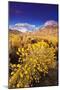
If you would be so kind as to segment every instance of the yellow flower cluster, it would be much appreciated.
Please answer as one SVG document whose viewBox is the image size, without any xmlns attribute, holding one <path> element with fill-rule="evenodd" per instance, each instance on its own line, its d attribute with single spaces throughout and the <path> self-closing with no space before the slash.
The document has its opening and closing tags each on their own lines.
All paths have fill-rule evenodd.
<svg viewBox="0 0 60 90">
<path fill-rule="evenodd" d="M 41 77 L 41 73 L 45 74 L 43 75 L 48 74 L 48 70 L 51 68 L 55 68 L 56 64 L 55 57 L 55 51 L 53 47 L 51 49 L 49 46 L 46 42 L 42 41 L 40 42 L 38 42 L 34 44 L 27 44 L 27 48 L 23 47 L 21 48 L 20 46 L 18 49 L 16 52 L 16 53 L 19 57 L 18 60 L 19 64 L 14 64 L 13 66 L 13 64 L 9 67 L 11 67 L 13 71 L 11 73 L 11 75 L 9 81 L 9 88 L 11 88 L 18 87 L 16 88 L 23 87 L 29 87 L 29 86 L 34 79 L 36 82 L 40 82 L 39 81 Z M 23 63 L 22 64 L 20 63 L 22 60 Z M 14 71 L 15 70 L 16 68 L 16 71 Z M 14 67 L 14 70 L 13 69 Z"/>
</svg>

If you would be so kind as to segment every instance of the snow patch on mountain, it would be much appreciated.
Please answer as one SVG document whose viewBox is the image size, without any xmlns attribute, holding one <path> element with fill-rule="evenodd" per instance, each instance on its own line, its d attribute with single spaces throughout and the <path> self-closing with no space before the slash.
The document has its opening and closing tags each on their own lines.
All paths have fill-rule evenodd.
<svg viewBox="0 0 60 90">
<path fill-rule="evenodd" d="M 29 32 L 36 31 L 42 29 L 46 28 L 44 27 L 52 26 L 50 27 L 54 26 L 52 27 L 58 26 L 57 22 L 53 20 L 49 20 L 44 23 L 44 24 L 37 27 L 34 25 L 27 23 L 18 23 L 14 25 L 9 25 L 9 29 L 13 30 L 17 30 L 23 32 Z"/>
<path fill-rule="evenodd" d="M 14 25 L 10 25 L 9 28 L 9 29 L 13 30 L 17 30 L 22 32 L 26 32 L 29 31 L 30 32 L 34 30 L 35 29 L 35 25 L 33 25 L 26 23 L 18 23 Z"/>
<path fill-rule="evenodd" d="M 57 26 L 57 22 L 53 20 L 48 20 L 50 21 L 46 21 L 44 24 L 44 26 Z"/>
</svg>

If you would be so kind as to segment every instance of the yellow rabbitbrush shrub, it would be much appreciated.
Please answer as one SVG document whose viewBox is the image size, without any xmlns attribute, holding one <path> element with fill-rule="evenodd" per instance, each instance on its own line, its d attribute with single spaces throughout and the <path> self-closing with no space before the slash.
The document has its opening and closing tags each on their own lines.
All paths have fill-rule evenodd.
<svg viewBox="0 0 60 90">
<path fill-rule="evenodd" d="M 11 34 L 9 38 L 9 43 L 11 44 L 9 44 L 11 48 L 16 46 L 17 47 L 20 45 L 21 41 L 20 35 Z"/>
<path fill-rule="evenodd" d="M 16 65 L 14 69 L 12 68 L 13 64 L 10 65 L 11 69 L 13 69 L 13 75 L 10 76 L 9 81 L 9 88 L 15 88 L 24 87 L 28 87 L 32 86 L 31 82 L 34 80 L 38 83 L 42 76 L 41 75 L 42 72 L 44 76 L 45 75 L 48 74 L 49 69 L 54 69 L 56 66 L 56 60 L 54 59 L 56 59 L 55 55 L 55 51 L 53 47 L 49 47 L 49 45 L 47 43 L 43 42 L 39 42 L 34 44 L 29 44 L 28 43 L 27 48 L 21 47 L 23 48 L 18 48 L 17 52 L 15 53 L 19 56 L 18 60 L 19 64 Z M 16 72 L 15 70 L 16 68 Z"/>
</svg>

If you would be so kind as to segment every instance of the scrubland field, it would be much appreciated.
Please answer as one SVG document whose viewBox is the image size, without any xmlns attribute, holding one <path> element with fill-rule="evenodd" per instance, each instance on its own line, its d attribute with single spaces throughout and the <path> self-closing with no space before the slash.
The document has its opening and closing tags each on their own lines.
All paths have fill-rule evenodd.
<svg viewBox="0 0 60 90">
<path fill-rule="evenodd" d="M 22 32 L 15 30 L 9 30 L 9 82 L 8 80 L 9 84 L 9 88 L 15 88 L 32 87 L 49 86 L 54 86 L 58 85 L 58 27 L 56 26 L 53 27 L 49 26 L 44 28 L 43 28 L 36 31 L 28 32 Z"/>
</svg>

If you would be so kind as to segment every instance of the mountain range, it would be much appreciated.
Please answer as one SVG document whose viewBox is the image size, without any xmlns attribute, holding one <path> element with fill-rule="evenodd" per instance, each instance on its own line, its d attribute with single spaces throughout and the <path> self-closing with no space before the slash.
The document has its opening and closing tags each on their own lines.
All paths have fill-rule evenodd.
<svg viewBox="0 0 60 90">
<path fill-rule="evenodd" d="M 48 20 L 50 21 L 47 21 L 42 25 L 38 27 L 37 27 L 34 25 L 33 25 L 26 23 L 18 23 L 14 25 L 11 25 L 9 26 L 9 30 L 14 30 L 17 31 L 15 30 L 22 32 L 28 32 L 37 31 L 41 29 L 44 29 L 49 27 L 50 28 L 58 27 L 58 26 L 57 22 L 53 20 Z"/>
<path fill-rule="evenodd" d="M 15 27 L 11 28 L 13 27 L 9 27 L 9 44 L 10 42 L 9 46 L 10 44 L 11 46 L 11 41 L 13 41 L 12 43 L 14 43 L 14 46 L 15 44 L 20 45 L 21 42 L 18 40 L 21 38 L 23 38 L 23 41 L 27 43 L 28 42 L 29 42 L 29 39 L 29 38 L 33 40 L 33 42 L 36 38 L 37 41 L 44 40 L 49 42 L 53 42 L 54 45 L 57 45 L 58 41 L 58 26 L 57 22 L 53 21 L 48 21 L 44 23 L 44 25 L 37 27 L 33 26 L 35 25 L 26 24 L 28 23 L 22 24 L 16 24 Z M 20 44 L 15 43 L 17 42 Z M 28 28 L 28 26 L 29 26 L 29 27 Z M 16 37 L 15 38 L 15 36 L 16 36 Z M 14 41 L 14 40 L 15 40 L 16 41 Z M 28 41 L 27 41 L 27 40 L 28 40 Z"/>
<path fill-rule="evenodd" d="M 50 39 L 51 41 L 52 37 L 54 41 L 54 38 L 57 42 L 58 38 L 58 25 L 56 21 L 51 20 L 46 22 L 41 26 L 37 27 L 34 25 L 29 24 L 25 23 L 25 24 L 20 23 L 22 24 L 18 23 L 20 24 L 15 24 L 15 26 L 11 27 L 10 25 L 9 29 L 9 33 L 10 35 L 13 34 L 22 35 L 22 36 L 26 35 L 32 37 L 32 36 L 36 37 L 34 36 L 39 37 L 44 39 L 47 38 L 45 39 Z"/>
</svg>

